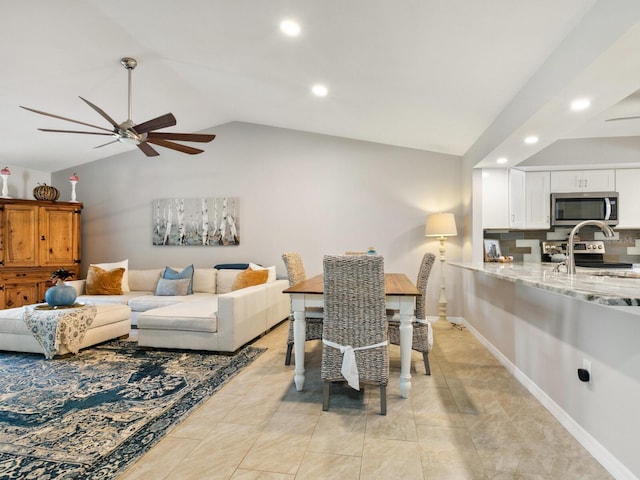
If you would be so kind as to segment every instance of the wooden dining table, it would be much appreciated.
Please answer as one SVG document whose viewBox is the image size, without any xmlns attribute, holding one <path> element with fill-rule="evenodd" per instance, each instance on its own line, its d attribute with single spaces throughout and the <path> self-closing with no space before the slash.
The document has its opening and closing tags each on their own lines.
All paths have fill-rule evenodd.
<svg viewBox="0 0 640 480">
<path fill-rule="evenodd" d="M 404 273 L 385 273 L 385 289 L 386 309 L 391 310 L 398 310 L 400 318 L 400 340 L 401 358 L 400 391 L 402 398 L 408 398 L 411 387 L 411 376 L 410 372 L 413 331 L 412 321 L 414 316 L 416 297 L 421 294 L 415 285 Z M 324 287 L 323 275 L 317 275 L 286 289 L 282 292 L 290 295 L 294 319 L 294 352 L 295 358 L 294 381 L 297 391 L 303 391 L 305 378 L 305 349 L 306 327 L 305 308 L 310 307 L 324 307 L 323 292 Z"/>
</svg>

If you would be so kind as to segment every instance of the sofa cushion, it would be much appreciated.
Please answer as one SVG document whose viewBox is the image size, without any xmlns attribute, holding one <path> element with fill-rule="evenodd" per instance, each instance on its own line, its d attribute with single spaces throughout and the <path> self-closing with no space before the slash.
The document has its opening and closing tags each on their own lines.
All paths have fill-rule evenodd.
<svg viewBox="0 0 640 480">
<path fill-rule="evenodd" d="M 216 292 L 219 294 L 223 294 L 228 293 L 232 291 L 232 287 L 236 277 L 243 270 L 231 269 L 220 269 L 217 271 L 216 286 Z"/>
<path fill-rule="evenodd" d="M 266 283 L 268 276 L 268 270 L 264 269 L 260 270 L 252 270 L 250 267 L 237 275 L 232 286 L 232 291 Z"/>
<path fill-rule="evenodd" d="M 158 281 L 156 290 L 154 295 L 161 296 L 182 296 L 187 294 L 191 280 L 188 278 L 174 279 L 160 278 Z"/>
<path fill-rule="evenodd" d="M 129 286 L 131 291 L 155 291 L 157 286 L 158 280 L 161 276 L 163 271 L 162 267 L 157 269 L 144 269 L 140 270 L 130 269 L 128 272 L 128 276 Z"/>
<path fill-rule="evenodd" d="M 125 270 L 124 268 L 115 268 L 110 270 L 106 270 L 95 265 L 91 265 L 88 271 L 86 283 L 86 293 L 89 295 L 119 295 L 123 294 L 122 285 L 122 280 Z"/>
<path fill-rule="evenodd" d="M 125 270 L 124 274 L 122 278 L 122 282 L 121 286 L 122 292 L 128 292 L 131 290 L 129 286 L 128 273 L 129 268 L 128 265 L 128 259 L 118 262 L 108 263 L 104 263 L 92 264 L 89 266 L 97 266 L 105 270 L 111 270 L 117 268 L 124 268 Z"/>
<path fill-rule="evenodd" d="M 185 279 L 185 278 L 190 280 L 188 289 L 187 294 L 193 294 L 193 284 L 194 268 L 193 263 L 180 271 L 178 271 L 170 267 L 166 266 L 161 278 L 170 279 Z"/>
<path fill-rule="evenodd" d="M 0 334 L 25 334 L 25 332 L 29 333 L 24 321 L 24 315 L 22 307 L 3 310 L 0 310 Z"/>
<path fill-rule="evenodd" d="M 193 293 L 203 293 L 216 294 L 216 270 L 212 268 L 195 268 L 194 272 L 193 281 Z"/>
<path fill-rule="evenodd" d="M 138 326 L 140 330 L 148 329 L 173 330 L 178 332 L 183 331 L 209 332 L 213 333 L 217 331 L 217 302 L 213 301 L 200 301 L 188 303 L 177 304 L 150 310 L 140 314 L 138 318 Z"/>
<path fill-rule="evenodd" d="M 130 299 L 128 304 L 133 312 L 142 312 L 153 309 L 175 304 L 188 303 L 209 299 L 213 300 L 217 299 L 217 295 L 213 294 L 199 293 L 195 293 L 191 295 L 177 296 L 162 296 L 154 295 L 152 292 L 147 295 L 140 295 Z"/>
<path fill-rule="evenodd" d="M 84 294 L 77 297 L 76 301 L 80 303 L 110 304 L 117 304 L 128 305 L 130 300 L 137 297 L 148 294 L 152 296 L 153 292 L 129 292 L 121 295 L 88 295 Z"/>
</svg>

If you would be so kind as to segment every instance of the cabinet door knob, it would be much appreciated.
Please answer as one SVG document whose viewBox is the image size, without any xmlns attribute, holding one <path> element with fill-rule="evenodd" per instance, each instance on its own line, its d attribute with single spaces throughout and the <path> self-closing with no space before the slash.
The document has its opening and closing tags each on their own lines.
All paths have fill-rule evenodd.
<svg viewBox="0 0 640 480">
<path fill-rule="evenodd" d="M 42 239 L 43 241 L 47 239 L 45 237 L 43 234 L 41 237 L 41 241 Z"/>
</svg>

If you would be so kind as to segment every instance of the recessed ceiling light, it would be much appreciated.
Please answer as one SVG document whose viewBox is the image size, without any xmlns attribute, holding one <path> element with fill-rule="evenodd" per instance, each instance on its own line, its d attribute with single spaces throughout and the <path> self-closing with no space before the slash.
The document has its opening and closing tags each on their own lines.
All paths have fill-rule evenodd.
<svg viewBox="0 0 640 480">
<path fill-rule="evenodd" d="M 573 101 L 572 101 L 570 106 L 572 111 L 582 111 L 588 109 L 590 106 L 590 100 L 587 98 L 580 98 Z"/>
<path fill-rule="evenodd" d="M 321 84 L 317 84 L 312 87 L 312 91 L 314 95 L 321 97 L 327 96 L 328 92 L 328 91 L 327 87 Z"/>
<path fill-rule="evenodd" d="M 283 20 L 280 24 L 280 28 L 282 32 L 289 36 L 298 36 L 301 30 L 300 25 L 296 22 L 292 20 Z"/>
<path fill-rule="evenodd" d="M 525 138 L 524 141 L 527 144 L 533 144 L 537 143 L 539 139 L 538 138 L 537 136 L 529 136 Z"/>
<path fill-rule="evenodd" d="M 507 163 L 507 158 L 503 157 L 501 157 L 496 160 L 496 163 L 500 164 L 504 164 Z"/>
</svg>

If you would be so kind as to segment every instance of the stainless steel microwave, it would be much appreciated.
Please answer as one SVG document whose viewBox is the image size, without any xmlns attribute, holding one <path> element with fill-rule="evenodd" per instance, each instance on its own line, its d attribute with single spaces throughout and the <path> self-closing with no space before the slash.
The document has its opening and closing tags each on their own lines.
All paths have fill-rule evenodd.
<svg viewBox="0 0 640 480">
<path fill-rule="evenodd" d="M 609 225 L 614 226 L 618 224 L 618 212 L 619 200 L 617 192 L 576 192 L 574 193 L 555 193 L 551 194 L 551 212 L 552 226 L 573 226 L 585 220 L 599 220 L 608 222 Z"/>
</svg>

